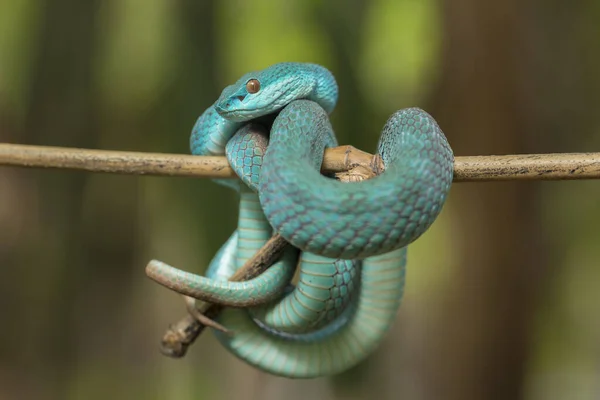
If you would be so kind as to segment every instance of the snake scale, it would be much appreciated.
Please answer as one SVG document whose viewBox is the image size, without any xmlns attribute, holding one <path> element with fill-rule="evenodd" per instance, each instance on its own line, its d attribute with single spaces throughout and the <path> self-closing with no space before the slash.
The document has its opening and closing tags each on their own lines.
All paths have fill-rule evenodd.
<svg viewBox="0 0 600 400">
<path fill-rule="evenodd" d="M 260 71 L 246 74 L 234 84 L 225 88 L 218 100 L 197 119 L 190 140 L 192 155 L 225 155 L 240 179 L 218 182 L 235 188 L 241 194 L 237 229 L 212 260 L 204 277 L 189 273 L 155 260 L 150 263 L 148 271 L 151 278 L 192 297 L 228 306 L 217 321 L 235 333 L 231 335 L 215 332 L 219 341 L 233 354 L 258 368 L 273 374 L 293 378 L 308 378 L 339 373 L 355 365 L 375 350 L 394 320 L 403 294 L 407 246 L 425 232 L 438 216 L 447 197 L 453 177 L 453 153 L 444 135 L 433 118 L 420 108 L 398 110 L 389 118 L 382 131 L 377 152 L 383 161 L 386 170 L 374 179 L 344 184 L 320 173 L 324 150 L 337 144 L 328 116 L 337 104 L 338 87 L 333 75 L 323 66 L 305 63 L 279 63 Z M 228 278 L 276 232 L 293 245 L 271 268 L 257 278 L 244 282 L 227 282 Z M 300 271 L 297 285 L 289 285 L 297 267 Z"/>
</svg>

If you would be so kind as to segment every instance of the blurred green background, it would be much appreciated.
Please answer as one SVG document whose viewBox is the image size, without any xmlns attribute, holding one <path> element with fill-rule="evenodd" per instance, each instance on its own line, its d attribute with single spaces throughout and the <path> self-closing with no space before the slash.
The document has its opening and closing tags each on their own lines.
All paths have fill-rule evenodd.
<svg viewBox="0 0 600 400">
<path fill-rule="evenodd" d="M 200 273 L 235 227 L 235 193 L 208 180 L 119 176 L 2 167 L 0 179 L 0 399 L 364 399 L 600 399 L 600 181 L 456 184 L 440 219 L 409 251 L 408 289 L 398 319 L 382 347 L 362 365 L 338 377 L 304 381 L 274 378 L 248 367 L 225 352 L 209 333 L 201 337 L 184 360 L 172 360 L 159 355 L 157 344 L 168 324 L 185 315 L 181 298 L 145 278 L 144 266 L 152 257 Z M 341 89 L 339 104 L 331 119 L 341 141 L 371 152 L 386 118 L 396 109 L 418 105 L 436 117 L 457 155 L 599 151 L 600 142 L 600 3 L 553 0 L 498 1 L 454 0 L 207 1 L 161 0 L 80 1 L 76 0 L 0 1 L 0 142 L 123 150 L 188 153 L 188 137 L 197 116 L 216 99 L 222 88 L 246 72 L 281 61 L 308 61 L 323 64 L 335 73 Z"/>
</svg>

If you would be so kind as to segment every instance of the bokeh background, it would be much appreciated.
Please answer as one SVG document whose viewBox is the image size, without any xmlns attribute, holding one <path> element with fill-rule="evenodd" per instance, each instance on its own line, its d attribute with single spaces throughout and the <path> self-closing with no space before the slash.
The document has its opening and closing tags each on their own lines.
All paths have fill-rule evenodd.
<svg viewBox="0 0 600 400">
<path fill-rule="evenodd" d="M 207 180 L 121 176 L 1 167 L 0 176 L 0 399 L 392 399 L 600 399 L 600 181 L 456 184 L 438 222 L 410 249 L 407 291 L 398 319 L 383 346 L 362 365 L 338 377 L 304 381 L 275 378 L 250 368 L 225 352 L 207 332 L 181 361 L 160 356 L 157 345 L 167 325 L 185 315 L 181 298 L 145 278 L 144 265 L 153 257 L 199 274 L 235 227 L 236 194 Z M 339 105 L 331 119 L 341 141 L 371 152 L 387 116 L 401 107 L 421 106 L 437 119 L 457 155 L 600 151 L 600 2 L 551 0 L 331 0 L 327 1 L 161 0 L 6 0 L 0 2 L 0 142 L 139 151 L 188 153 L 188 137 L 197 116 L 216 99 L 222 88 L 246 72 L 281 61 L 320 62 L 334 72 L 341 89 Z"/>
</svg>

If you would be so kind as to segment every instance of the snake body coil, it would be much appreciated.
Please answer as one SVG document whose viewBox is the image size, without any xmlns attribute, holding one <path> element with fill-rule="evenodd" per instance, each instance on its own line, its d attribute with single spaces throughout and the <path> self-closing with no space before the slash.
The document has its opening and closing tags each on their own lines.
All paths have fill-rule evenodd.
<svg viewBox="0 0 600 400">
<path fill-rule="evenodd" d="M 337 101 L 338 89 L 331 72 L 315 64 L 280 63 L 258 72 L 249 73 L 224 90 L 217 102 L 203 113 L 194 126 L 191 138 L 192 153 L 198 155 L 226 155 L 241 181 L 224 183 L 239 189 L 241 197 L 238 229 L 213 259 L 204 278 L 158 263 L 153 268 L 153 278 L 193 297 L 235 307 L 253 307 L 249 309 L 227 308 L 218 321 L 236 334 L 229 336 L 216 332 L 220 342 L 238 357 L 263 370 L 286 377 L 306 378 L 339 373 L 361 361 L 377 347 L 395 318 L 403 293 L 407 245 L 418 238 L 433 222 L 441 210 L 450 188 L 453 174 L 453 153 L 433 117 L 418 108 L 404 109 L 393 114 L 384 126 L 377 151 L 385 166 L 383 174 L 364 182 L 342 183 L 321 175 L 320 168 L 325 148 L 338 145 L 328 118 Z M 297 261 L 295 252 L 286 253 L 277 264 L 253 281 L 233 283 L 225 281 L 270 238 L 275 231 L 302 252 Z M 300 270 L 299 283 L 291 290 L 285 290 L 298 262 Z M 251 122 L 271 125 L 269 135 L 257 128 L 249 129 Z"/>
</svg>

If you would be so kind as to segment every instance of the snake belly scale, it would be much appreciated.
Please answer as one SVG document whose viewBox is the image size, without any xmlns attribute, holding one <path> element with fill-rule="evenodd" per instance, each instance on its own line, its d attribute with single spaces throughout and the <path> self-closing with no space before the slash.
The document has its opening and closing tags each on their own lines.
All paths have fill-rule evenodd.
<svg viewBox="0 0 600 400">
<path fill-rule="evenodd" d="M 237 229 L 212 260 L 204 276 L 188 273 L 154 260 L 146 269 L 151 278 L 184 294 L 227 306 L 217 321 L 235 333 L 231 335 L 215 332 L 220 342 L 235 355 L 258 368 L 273 374 L 293 378 L 308 378 L 339 373 L 355 365 L 375 350 L 394 321 L 403 293 L 405 277 L 406 247 L 428 229 L 441 211 L 450 189 L 453 175 L 453 153 L 442 131 L 430 115 L 417 107 L 394 112 L 383 128 L 377 151 L 386 168 L 381 175 L 363 182 L 343 183 L 321 175 L 320 168 L 325 148 L 338 145 L 328 117 L 337 103 L 338 87 L 332 74 L 323 66 L 301 63 L 279 63 L 260 71 L 248 73 L 224 90 L 218 100 L 197 119 L 190 140 L 192 155 L 225 155 L 240 179 L 236 181 L 216 181 L 240 191 L 240 205 Z M 273 233 L 279 233 L 300 252 L 290 250 L 273 266 L 260 276 L 248 282 L 227 282 L 228 278 L 265 243 Z M 288 284 L 297 267 L 300 278 L 295 288 Z"/>
</svg>

